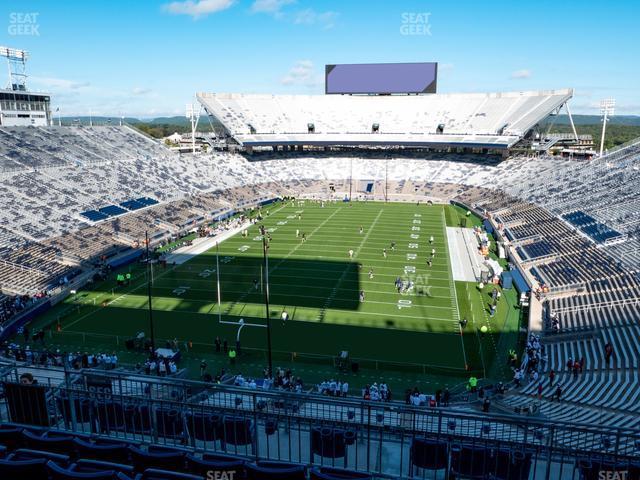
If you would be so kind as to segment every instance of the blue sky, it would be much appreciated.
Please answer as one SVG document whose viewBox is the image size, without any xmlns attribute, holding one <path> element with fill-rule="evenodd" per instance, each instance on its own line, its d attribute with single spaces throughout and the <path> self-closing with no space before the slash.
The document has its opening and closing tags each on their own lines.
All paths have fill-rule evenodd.
<svg viewBox="0 0 640 480">
<path fill-rule="evenodd" d="M 619 114 L 640 114 L 640 34 L 636 24 L 640 19 L 640 2 L 623 0 L 614 2 L 584 0 L 580 2 L 539 0 L 535 2 L 423 1 L 198 0 L 185 1 L 145 0 L 4 0 L 0 5 L 0 44 L 29 51 L 29 87 L 52 93 L 54 105 L 65 115 L 122 115 L 145 117 L 182 114 L 196 91 L 276 93 L 322 93 L 324 64 L 333 63 L 438 61 L 440 65 L 439 92 L 479 92 L 572 87 L 577 91 L 571 107 L 575 113 L 597 113 L 600 98 L 615 97 Z"/>
</svg>

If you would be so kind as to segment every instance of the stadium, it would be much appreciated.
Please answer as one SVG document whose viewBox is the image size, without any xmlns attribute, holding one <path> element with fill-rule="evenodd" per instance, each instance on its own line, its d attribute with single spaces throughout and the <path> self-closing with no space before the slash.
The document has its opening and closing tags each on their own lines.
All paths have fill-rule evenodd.
<svg viewBox="0 0 640 480">
<path fill-rule="evenodd" d="M 322 94 L 190 92 L 186 134 L 158 140 L 114 111 L 110 119 L 56 119 L 56 96 L 29 88 L 26 64 L 30 53 L 13 47 L 0 47 L 9 68 L 9 83 L 0 93 L 0 377 L 0 474 L 2 478 L 93 479 L 563 479 L 640 478 L 640 219 L 640 138 L 604 149 L 607 120 L 615 111 L 612 99 L 601 102 L 602 134 L 599 152 L 574 121 L 570 107 L 577 92 L 569 88 L 440 94 L 443 79 L 436 62 L 326 64 Z M 553 133 L 548 126 L 563 114 L 571 133 Z"/>
</svg>

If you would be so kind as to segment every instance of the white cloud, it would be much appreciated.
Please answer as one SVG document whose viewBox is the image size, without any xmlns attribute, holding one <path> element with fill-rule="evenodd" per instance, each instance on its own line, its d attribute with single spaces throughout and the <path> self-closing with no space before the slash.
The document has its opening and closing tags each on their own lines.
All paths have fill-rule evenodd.
<svg viewBox="0 0 640 480">
<path fill-rule="evenodd" d="M 196 19 L 230 8 L 235 2 L 235 0 L 187 0 L 185 1 L 176 1 L 163 5 L 163 9 L 171 14 L 182 15 L 188 15 Z"/>
<path fill-rule="evenodd" d="M 287 73 L 286 75 L 281 78 L 280 83 L 285 86 L 299 86 L 314 87 L 320 84 L 323 80 L 322 76 L 316 73 L 313 62 L 309 60 L 299 60 Z"/>
<path fill-rule="evenodd" d="M 532 76 L 532 72 L 530 70 L 526 69 L 520 69 L 522 70 L 517 70 L 513 72 L 512 71 L 511 78 L 514 79 L 527 79 L 531 77 Z"/>
<path fill-rule="evenodd" d="M 91 85 L 86 81 L 77 81 L 51 77 L 46 77 L 30 76 L 29 78 L 30 82 L 39 88 L 56 91 L 74 91 L 87 88 Z"/>
<path fill-rule="evenodd" d="M 281 9 L 285 6 L 295 3 L 295 0 L 255 0 L 251 7 L 251 12 L 256 13 L 265 13 L 272 14 L 276 15 L 280 13 Z"/>
<path fill-rule="evenodd" d="M 308 9 L 302 10 L 296 13 L 294 21 L 295 24 L 308 25 L 320 25 L 325 29 L 329 29 L 335 26 L 335 22 L 339 13 L 331 11 L 321 12 L 317 12 L 309 7 Z"/>
<path fill-rule="evenodd" d="M 152 92 L 153 91 L 149 88 L 139 87 L 135 87 L 134 89 L 133 87 L 132 94 L 135 95 L 146 95 Z"/>
</svg>

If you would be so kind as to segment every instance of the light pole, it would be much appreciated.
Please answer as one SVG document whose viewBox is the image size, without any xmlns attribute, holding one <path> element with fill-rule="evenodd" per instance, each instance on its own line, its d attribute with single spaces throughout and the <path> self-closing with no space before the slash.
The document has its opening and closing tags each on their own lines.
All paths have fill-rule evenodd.
<svg viewBox="0 0 640 480">
<path fill-rule="evenodd" d="M 148 295 L 149 317 L 150 333 L 152 356 L 155 356 L 155 340 L 153 319 L 152 298 L 151 271 L 151 260 L 150 255 L 149 244 L 148 231 L 145 231 L 146 254 L 147 262 L 147 275 Z"/>
<path fill-rule="evenodd" d="M 603 116 L 603 121 L 601 141 L 600 148 L 600 158 L 603 154 L 606 126 L 608 119 L 609 115 L 614 115 L 615 99 L 610 98 L 601 100 L 600 105 L 601 113 Z"/>
<path fill-rule="evenodd" d="M 272 365 L 272 355 L 271 332 L 270 318 L 269 295 L 269 278 L 268 255 L 268 250 L 269 246 L 264 225 L 262 228 L 263 246 L 263 258 L 264 266 L 263 270 L 264 280 L 264 297 L 266 312 L 267 341 L 268 353 L 268 367 L 270 378 L 273 374 Z"/>
</svg>

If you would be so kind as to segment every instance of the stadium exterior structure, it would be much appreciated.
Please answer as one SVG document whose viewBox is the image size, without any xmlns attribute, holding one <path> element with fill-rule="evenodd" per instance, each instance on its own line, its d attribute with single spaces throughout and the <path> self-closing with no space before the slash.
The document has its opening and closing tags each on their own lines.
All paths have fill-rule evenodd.
<svg viewBox="0 0 640 480">
<path fill-rule="evenodd" d="M 260 95 L 217 93 L 198 93 L 197 98 L 208 114 L 222 124 L 227 134 L 248 151 L 255 147 L 354 146 L 388 146 L 479 149 L 498 151 L 509 149 L 523 139 L 532 128 L 551 114 L 558 112 L 573 97 L 573 89 L 493 93 L 481 94 L 458 94 L 369 96 L 347 95 L 334 96 L 322 95 Z"/>
</svg>

